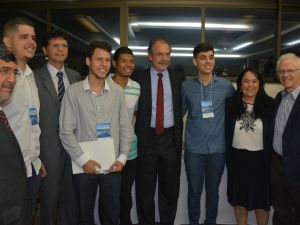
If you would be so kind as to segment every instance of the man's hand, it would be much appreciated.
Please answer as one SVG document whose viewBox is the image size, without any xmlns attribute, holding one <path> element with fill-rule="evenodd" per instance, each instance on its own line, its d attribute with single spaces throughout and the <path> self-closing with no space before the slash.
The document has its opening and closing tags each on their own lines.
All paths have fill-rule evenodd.
<svg viewBox="0 0 300 225">
<path fill-rule="evenodd" d="M 98 173 L 96 169 L 97 166 L 100 170 L 101 166 L 101 165 L 97 162 L 93 160 L 89 160 L 83 165 L 83 169 L 86 174 L 92 174 L 97 175 Z"/>
<path fill-rule="evenodd" d="M 121 172 L 123 170 L 124 166 L 120 161 L 116 160 L 109 169 L 110 172 Z"/>
<path fill-rule="evenodd" d="M 40 172 L 42 177 L 46 177 L 47 176 L 47 172 L 45 167 L 42 161 L 41 163 L 41 167 L 39 172 Z"/>
</svg>

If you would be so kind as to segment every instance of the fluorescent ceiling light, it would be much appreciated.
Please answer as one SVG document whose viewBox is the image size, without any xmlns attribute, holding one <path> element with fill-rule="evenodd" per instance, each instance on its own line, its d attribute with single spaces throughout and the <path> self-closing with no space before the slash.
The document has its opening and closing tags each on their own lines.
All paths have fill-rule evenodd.
<svg viewBox="0 0 300 225">
<path fill-rule="evenodd" d="M 192 51 L 195 49 L 191 47 L 172 47 L 172 52 L 173 50 L 176 51 Z M 147 50 L 148 48 L 148 46 L 127 46 L 132 50 Z M 214 49 L 215 51 L 219 51 L 219 49 Z"/>
<path fill-rule="evenodd" d="M 254 43 L 252 42 L 245 42 L 247 43 L 242 43 L 242 44 L 235 46 L 237 47 L 232 48 L 232 50 L 238 50 L 250 45 Z"/>
<path fill-rule="evenodd" d="M 201 23 L 199 22 L 135 22 L 130 24 L 132 28 L 133 27 L 152 28 L 189 28 L 196 29 L 201 28 Z M 244 24 L 230 24 L 212 23 L 206 23 L 205 26 L 206 29 L 221 30 L 252 30 L 251 26 Z"/>
<path fill-rule="evenodd" d="M 284 45 L 292 46 L 300 43 L 300 39 L 297 39 L 299 40 L 295 40 L 287 43 Z"/>
</svg>

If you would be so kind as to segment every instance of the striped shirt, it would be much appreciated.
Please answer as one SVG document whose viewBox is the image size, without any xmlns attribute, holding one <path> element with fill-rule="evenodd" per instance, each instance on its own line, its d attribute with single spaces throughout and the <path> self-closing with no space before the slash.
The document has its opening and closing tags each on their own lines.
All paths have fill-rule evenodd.
<svg viewBox="0 0 300 225">
<path fill-rule="evenodd" d="M 140 93 L 140 85 L 136 82 L 129 78 L 128 82 L 125 88 L 124 89 L 123 88 L 126 101 L 128 111 L 130 120 L 134 123 L 135 123 L 134 112 L 137 111 L 137 106 Z M 128 161 L 137 157 L 137 137 L 134 133 L 133 135 L 133 139 L 131 144 L 131 148 L 128 157 Z M 110 74 L 109 76 L 111 79 L 114 75 L 115 74 Z"/>
</svg>

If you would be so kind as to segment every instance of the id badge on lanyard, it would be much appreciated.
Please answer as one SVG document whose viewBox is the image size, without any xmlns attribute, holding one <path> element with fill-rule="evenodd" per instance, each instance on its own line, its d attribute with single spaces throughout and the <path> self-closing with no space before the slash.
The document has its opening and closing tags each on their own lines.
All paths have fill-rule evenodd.
<svg viewBox="0 0 300 225">
<path fill-rule="evenodd" d="M 31 123 L 32 126 L 38 124 L 38 120 L 37 111 L 36 107 L 29 107 L 28 110 L 29 115 Z"/>
<path fill-rule="evenodd" d="M 97 138 L 104 138 L 111 137 L 111 123 L 105 122 L 98 122 L 96 125 L 96 130 Z"/>
<path fill-rule="evenodd" d="M 210 118 L 214 118 L 214 114 L 212 101 L 201 101 L 202 114 L 202 118 L 205 119 Z"/>
</svg>

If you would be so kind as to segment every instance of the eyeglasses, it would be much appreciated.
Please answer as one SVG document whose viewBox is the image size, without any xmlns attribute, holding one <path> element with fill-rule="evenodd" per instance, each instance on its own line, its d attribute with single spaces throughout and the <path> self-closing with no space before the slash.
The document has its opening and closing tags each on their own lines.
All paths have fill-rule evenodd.
<svg viewBox="0 0 300 225">
<path fill-rule="evenodd" d="M 50 44 L 49 42 L 49 46 L 53 48 L 64 48 L 62 49 L 67 48 L 68 48 L 68 44 L 61 43 L 63 44 L 56 43 Z"/>
<path fill-rule="evenodd" d="M 15 76 L 19 74 L 17 69 L 13 69 L 6 67 L 1 67 L 0 70 L 0 74 L 8 76 L 9 75 L 13 75 Z"/>
<path fill-rule="evenodd" d="M 298 69 L 291 69 L 283 70 L 279 70 L 276 72 L 280 75 L 287 74 L 291 74 L 297 71 L 298 70 L 300 70 L 300 68 Z"/>
</svg>

